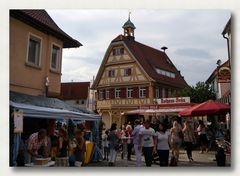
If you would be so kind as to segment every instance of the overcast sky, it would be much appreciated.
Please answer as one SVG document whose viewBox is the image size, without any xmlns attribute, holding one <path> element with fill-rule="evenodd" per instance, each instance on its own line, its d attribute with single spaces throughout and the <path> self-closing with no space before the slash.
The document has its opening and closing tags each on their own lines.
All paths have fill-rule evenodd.
<svg viewBox="0 0 240 176">
<path fill-rule="evenodd" d="M 194 85 L 199 81 L 205 81 L 216 67 L 216 62 L 219 58 L 223 61 L 227 61 L 227 47 L 226 40 L 222 37 L 221 33 L 231 15 L 230 11 L 222 10 L 131 10 L 131 20 L 136 27 L 135 34 L 135 40 L 160 50 L 161 46 L 168 46 L 166 52 L 171 60 L 184 77 L 189 85 Z M 129 10 L 47 10 L 50 15 L 59 27 L 75 39 L 81 42 L 84 46 L 74 49 L 63 49 L 62 76 L 62 82 L 74 81 L 89 81 L 96 75 L 106 51 L 111 41 L 118 35 L 123 33 L 122 25 L 127 21 Z"/>
</svg>

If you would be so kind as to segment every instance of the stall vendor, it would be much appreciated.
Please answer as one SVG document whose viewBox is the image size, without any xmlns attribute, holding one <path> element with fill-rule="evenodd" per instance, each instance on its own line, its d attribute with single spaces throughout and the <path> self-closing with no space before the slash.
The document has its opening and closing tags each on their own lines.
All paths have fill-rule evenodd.
<svg viewBox="0 0 240 176">
<path fill-rule="evenodd" d="M 30 153 L 31 158 L 36 157 L 46 157 L 48 156 L 47 147 L 48 143 L 47 138 L 47 131 L 44 129 L 40 129 L 38 132 L 31 134 L 28 140 L 28 144 L 27 148 L 29 155 Z"/>
</svg>

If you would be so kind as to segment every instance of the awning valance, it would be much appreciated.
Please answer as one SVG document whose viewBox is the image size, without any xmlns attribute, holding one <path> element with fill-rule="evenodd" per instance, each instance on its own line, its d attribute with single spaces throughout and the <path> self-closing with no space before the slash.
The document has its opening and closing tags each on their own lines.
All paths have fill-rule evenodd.
<svg viewBox="0 0 240 176">
<path fill-rule="evenodd" d="M 85 113 L 77 112 L 66 110 L 53 108 L 36 106 L 34 105 L 30 105 L 21 103 L 17 103 L 10 101 L 10 106 L 19 110 L 23 112 L 23 116 L 25 117 L 40 118 L 59 119 L 57 118 L 63 119 L 67 119 L 86 120 L 91 121 L 100 119 L 100 116 L 95 114 L 89 114 Z"/>
</svg>

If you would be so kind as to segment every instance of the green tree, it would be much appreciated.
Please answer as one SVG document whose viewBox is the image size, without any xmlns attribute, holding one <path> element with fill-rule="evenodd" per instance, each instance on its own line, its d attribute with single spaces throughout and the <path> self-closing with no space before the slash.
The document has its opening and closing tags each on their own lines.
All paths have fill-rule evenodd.
<svg viewBox="0 0 240 176">
<path fill-rule="evenodd" d="M 206 82 L 199 82 L 194 86 L 190 86 L 185 88 L 179 92 L 174 95 L 176 97 L 189 97 L 191 98 L 191 102 L 196 103 L 201 103 L 210 99 L 215 100 L 216 98 L 216 96 L 213 90 L 210 85 L 205 83 Z"/>
</svg>

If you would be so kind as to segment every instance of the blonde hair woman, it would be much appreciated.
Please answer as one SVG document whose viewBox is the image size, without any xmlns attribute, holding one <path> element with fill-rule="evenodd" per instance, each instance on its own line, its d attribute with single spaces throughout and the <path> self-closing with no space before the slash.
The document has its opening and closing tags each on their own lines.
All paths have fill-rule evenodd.
<svg viewBox="0 0 240 176">
<path fill-rule="evenodd" d="M 172 154 L 175 158 L 177 162 L 179 158 L 179 150 L 182 142 L 182 138 L 181 137 L 182 131 L 177 121 L 175 121 L 173 122 L 173 126 L 170 130 L 170 139 L 172 150 Z"/>
<path fill-rule="evenodd" d="M 184 144 L 187 154 L 188 158 L 190 162 L 193 161 L 192 154 L 192 150 L 193 146 L 192 148 L 193 143 L 195 143 L 195 140 L 194 131 L 193 129 L 187 120 L 185 123 L 184 121 L 184 127 L 182 131 L 183 132 L 184 140 Z"/>
</svg>

